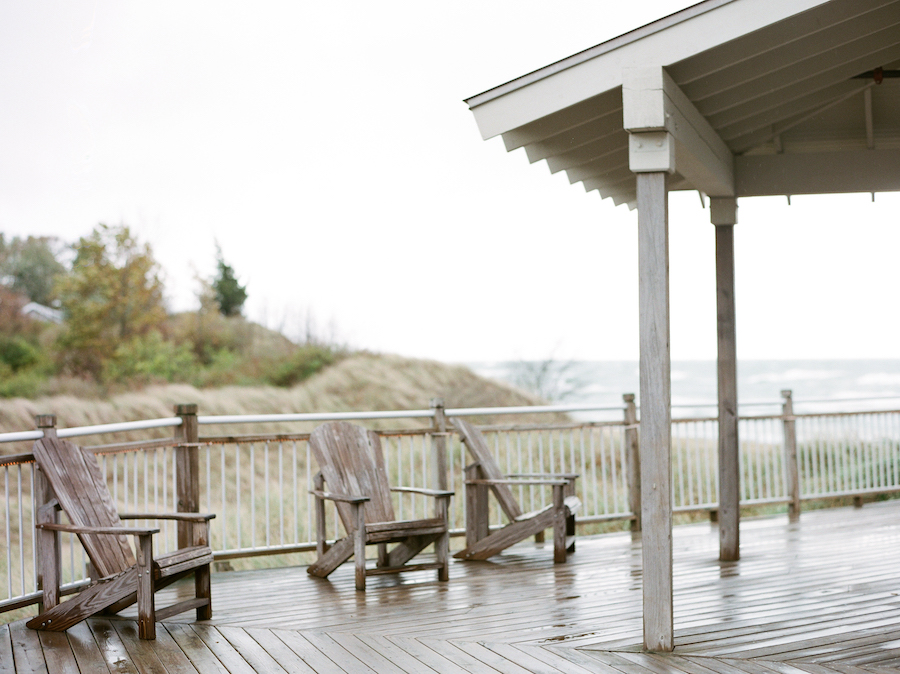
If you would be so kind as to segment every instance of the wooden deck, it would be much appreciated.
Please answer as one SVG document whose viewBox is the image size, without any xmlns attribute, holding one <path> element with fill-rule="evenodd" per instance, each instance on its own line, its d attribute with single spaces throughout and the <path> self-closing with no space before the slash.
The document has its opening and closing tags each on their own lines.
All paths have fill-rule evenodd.
<svg viewBox="0 0 900 674">
<path fill-rule="evenodd" d="M 743 522 L 741 562 L 718 563 L 718 531 L 708 524 L 676 528 L 674 537 L 676 652 L 666 655 L 641 653 L 641 543 L 624 534 L 579 539 L 577 552 L 563 565 L 553 565 L 551 545 L 514 547 L 492 562 L 453 562 L 449 583 L 437 583 L 433 571 L 370 579 L 367 593 L 354 591 L 353 564 L 343 565 L 328 581 L 309 577 L 303 568 L 213 574 L 214 621 L 191 623 L 191 613 L 161 625 L 155 643 L 136 639 L 136 623 L 127 619 L 94 619 L 62 634 L 32 632 L 20 622 L 0 628 L 0 674 L 32 672 L 409 672 L 545 672 L 627 674 L 791 673 L 840 674 L 900 672 L 900 502 L 886 502 L 863 507 L 804 513 L 800 524 L 789 524 L 784 517 Z"/>
</svg>

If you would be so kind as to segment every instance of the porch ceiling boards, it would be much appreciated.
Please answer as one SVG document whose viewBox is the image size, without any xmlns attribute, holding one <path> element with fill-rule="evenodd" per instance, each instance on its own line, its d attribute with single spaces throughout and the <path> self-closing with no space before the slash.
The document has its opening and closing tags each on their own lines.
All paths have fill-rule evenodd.
<svg viewBox="0 0 900 674">
<path fill-rule="evenodd" d="M 641 541 L 626 533 L 579 538 L 577 551 L 566 564 L 554 565 L 544 550 L 529 542 L 506 551 L 489 562 L 453 562 L 449 583 L 437 582 L 430 571 L 371 578 L 366 593 L 355 592 L 353 565 L 344 565 L 327 580 L 310 577 L 304 567 L 213 574 L 213 620 L 197 623 L 189 613 L 161 623 L 155 643 L 138 640 L 135 620 L 94 618 L 64 633 L 31 631 L 21 621 L 0 628 L 0 672 L 175 672 L 417 672 L 601 672 L 605 674 L 811 673 L 874 674 L 900 670 L 900 578 L 896 568 L 900 552 L 900 500 L 849 508 L 806 512 L 793 524 L 785 516 L 745 521 L 742 560 L 722 563 L 715 559 L 718 534 L 715 524 L 675 527 L 676 652 L 669 654 L 641 653 Z M 171 600 L 180 588 L 163 590 Z"/>
<path fill-rule="evenodd" d="M 546 161 L 551 172 L 566 171 L 569 180 L 620 204 L 636 205 L 635 175 L 629 167 L 629 125 L 623 121 L 623 83 L 627 97 L 629 70 L 649 65 L 665 69 L 666 129 L 675 137 L 675 174 L 669 179 L 669 190 L 695 189 L 716 197 L 900 190 L 900 16 L 900 0 L 708 0 L 466 100 L 485 139 L 502 134 L 507 150 L 524 148 L 530 162 Z"/>
</svg>

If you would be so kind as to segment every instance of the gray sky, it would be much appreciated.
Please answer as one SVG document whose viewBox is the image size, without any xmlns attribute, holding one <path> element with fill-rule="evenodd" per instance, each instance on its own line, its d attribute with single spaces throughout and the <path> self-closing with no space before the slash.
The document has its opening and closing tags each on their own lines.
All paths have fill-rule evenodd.
<svg viewBox="0 0 900 674">
<path fill-rule="evenodd" d="M 54 235 L 73 242 L 99 222 L 128 224 L 151 246 L 164 268 L 171 310 L 195 308 L 198 276 L 213 275 L 216 240 L 248 288 L 247 316 L 296 335 L 309 314 L 320 330 L 356 347 L 450 361 L 559 357 L 601 360 L 630 359 L 638 356 L 636 215 L 526 161 L 523 151 L 507 154 L 499 138 L 483 142 L 463 99 L 692 4 L 675 0 L 560 2 L 494 1 L 439 3 L 391 2 L 100 2 L 0 2 L 0 230 L 10 235 Z M 896 312 L 884 310 L 896 293 L 899 198 L 892 194 L 801 197 L 742 200 L 736 233 L 738 352 L 741 358 L 900 357 Z M 674 193 L 670 199 L 672 351 L 675 359 L 715 358 L 714 231 L 696 193 Z"/>
</svg>

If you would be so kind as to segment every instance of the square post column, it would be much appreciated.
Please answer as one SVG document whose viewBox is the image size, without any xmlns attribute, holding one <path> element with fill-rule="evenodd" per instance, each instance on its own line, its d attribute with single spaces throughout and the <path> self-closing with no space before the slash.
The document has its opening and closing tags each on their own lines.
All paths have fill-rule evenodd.
<svg viewBox="0 0 900 674">
<path fill-rule="evenodd" d="M 642 512 L 643 620 L 644 648 L 650 651 L 670 651 L 674 649 L 673 616 L 672 502 L 671 479 L 671 384 L 669 306 L 667 178 L 666 171 L 636 173 L 637 187 L 639 245 L 640 363 L 640 435 Z"/>
<path fill-rule="evenodd" d="M 737 221 L 737 198 L 711 198 L 711 222 L 715 225 L 716 255 L 718 411 L 719 536 L 720 546 L 719 560 L 724 561 L 735 561 L 739 559 L 740 487 L 736 355 L 736 330 L 734 285 L 734 226 Z"/>
</svg>

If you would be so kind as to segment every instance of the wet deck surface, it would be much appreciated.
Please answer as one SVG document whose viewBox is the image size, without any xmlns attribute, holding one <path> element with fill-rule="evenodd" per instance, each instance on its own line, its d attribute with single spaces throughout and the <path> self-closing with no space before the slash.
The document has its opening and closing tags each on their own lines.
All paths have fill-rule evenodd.
<svg viewBox="0 0 900 674">
<path fill-rule="evenodd" d="M 711 524 L 675 528 L 675 653 L 664 655 L 641 653 L 641 547 L 628 533 L 578 539 L 578 550 L 565 565 L 553 565 L 551 547 L 520 546 L 507 551 L 490 562 L 453 562 L 450 582 L 438 583 L 433 571 L 369 578 L 366 594 L 354 591 L 352 564 L 345 565 L 326 580 L 308 577 L 304 567 L 213 574 L 214 620 L 194 624 L 191 612 L 160 625 L 156 642 L 139 642 L 134 621 L 126 619 L 93 619 L 61 634 L 33 632 L 20 622 L 0 627 L 0 672 L 353 672 L 603 672 L 608 674 L 808 673 L 900 672 L 900 501 L 806 513 L 793 525 L 784 517 L 743 522 L 741 561 L 718 563 L 718 532 Z"/>
</svg>

